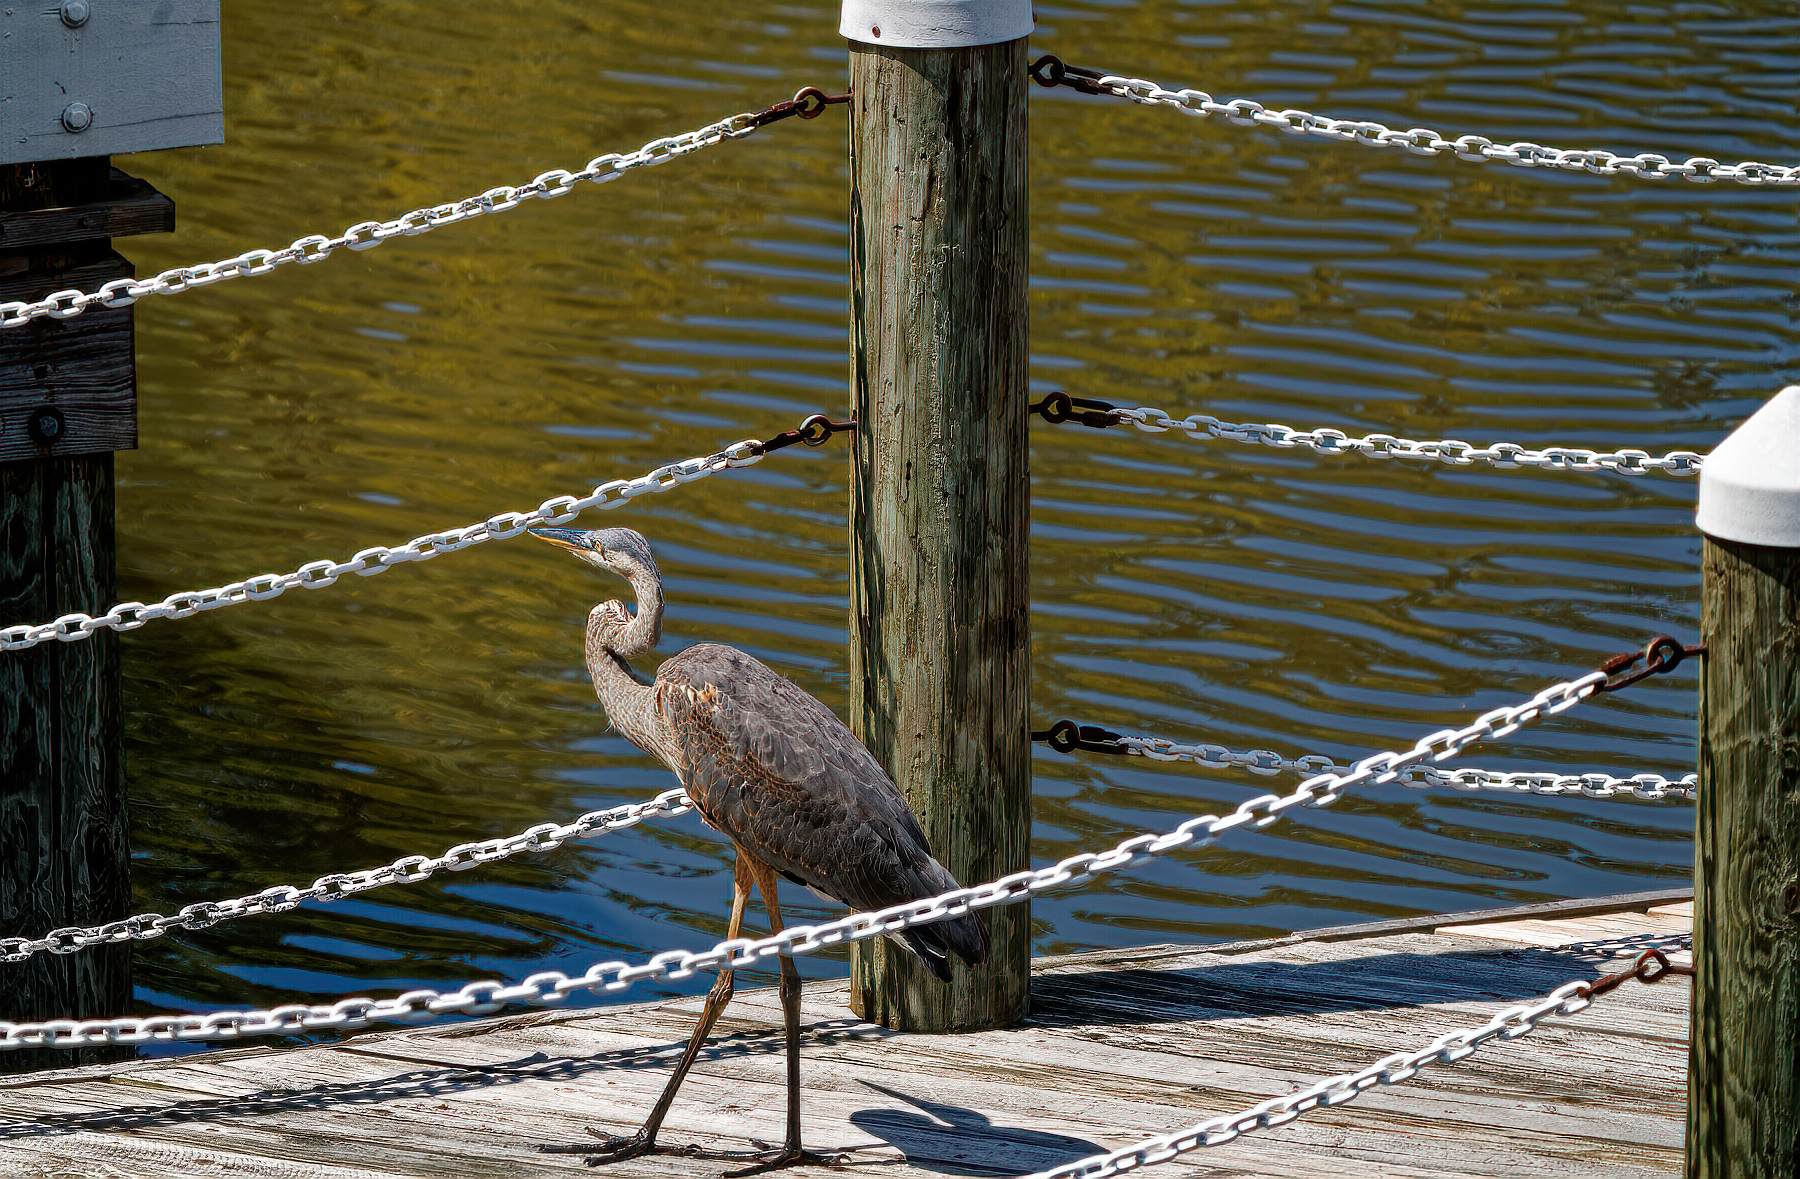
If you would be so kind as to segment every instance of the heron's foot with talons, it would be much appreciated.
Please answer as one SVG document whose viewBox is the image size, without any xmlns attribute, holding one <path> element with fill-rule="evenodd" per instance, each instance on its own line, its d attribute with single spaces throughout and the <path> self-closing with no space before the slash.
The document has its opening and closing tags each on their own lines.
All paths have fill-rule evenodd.
<svg viewBox="0 0 1800 1179">
<path fill-rule="evenodd" d="M 736 1152 L 728 1156 L 737 1159 L 756 1159 L 754 1164 L 741 1170 L 725 1172 L 721 1179 L 742 1179 L 794 1166 L 843 1167 L 851 1161 L 847 1154 L 819 1154 L 796 1146 L 775 1148 L 761 1142 L 755 1143 L 764 1149 L 754 1153 Z"/>
<path fill-rule="evenodd" d="M 599 1166 L 651 1154 L 684 1155 L 698 1155 L 700 1149 L 696 1146 L 670 1147 L 657 1144 L 654 1137 L 641 1132 L 630 1136 L 617 1136 L 588 1128 L 587 1133 L 601 1140 L 597 1143 L 580 1143 L 564 1145 L 541 1145 L 537 1148 L 543 1153 L 584 1155 L 588 1166 Z"/>
<path fill-rule="evenodd" d="M 762 1150 L 754 1151 L 708 1149 L 695 1143 L 676 1146 L 661 1145 L 647 1135 L 615 1136 L 589 1128 L 588 1133 L 601 1140 L 596 1144 L 543 1145 L 538 1148 L 541 1153 L 585 1155 L 586 1166 L 598 1167 L 648 1155 L 663 1155 L 730 1162 L 748 1162 L 753 1164 L 741 1170 L 725 1172 L 721 1179 L 739 1179 L 797 1165 L 836 1167 L 845 1165 L 848 1156 L 838 1154 L 824 1155 L 801 1149 L 776 1148 L 759 1141 L 755 1143 Z"/>
</svg>

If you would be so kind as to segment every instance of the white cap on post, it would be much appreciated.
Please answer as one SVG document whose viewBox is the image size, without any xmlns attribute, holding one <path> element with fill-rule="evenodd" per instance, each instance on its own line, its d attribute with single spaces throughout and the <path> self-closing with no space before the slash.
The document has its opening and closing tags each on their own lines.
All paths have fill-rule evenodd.
<svg viewBox="0 0 1800 1179">
<path fill-rule="evenodd" d="M 1800 548 L 1800 384 L 1780 391 L 1706 456 L 1700 473 L 1696 522 L 1702 532 L 1717 539 L 1774 548 Z"/>
<path fill-rule="evenodd" d="M 843 0 L 840 33 L 848 39 L 871 44 L 912 48 L 947 48 L 977 46 L 1013 40 L 1030 35 L 1034 25 L 1031 0 Z"/>
</svg>

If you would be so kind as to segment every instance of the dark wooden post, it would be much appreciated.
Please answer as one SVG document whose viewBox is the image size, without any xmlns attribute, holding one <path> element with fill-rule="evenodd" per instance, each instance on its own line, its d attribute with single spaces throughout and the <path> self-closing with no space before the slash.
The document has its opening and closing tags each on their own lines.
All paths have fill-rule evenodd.
<svg viewBox="0 0 1800 1179">
<path fill-rule="evenodd" d="M 1785 388 L 1708 457 L 1701 476 L 1698 521 L 1704 540 L 1702 630 L 1707 652 L 1700 675 L 1695 934 L 1686 1172 L 1690 1179 L 1789 1179 L 1800 1172 L 1800 386 Z"/>
<path fill-rule="evenodd" d="M 1025 34 L 1031 27 L 1029 3 L 863 0 L 845 4 L 843 31 L 850 38 L 852 210 L 853 383 L 857 422 L 851 489 L 851 726 L 906 793 L 939 860 L 964 884 L 979 883 L 1029 866 L 1030 815 L 1027 379 L 1027 87 Z M 859 945 L 854 953 L 852 1002 L 859 1014 L 890 1027 L 921 1031 L 987 1028 L 1014 1023 L 1028 1009 L 1029 906 L 1020 904 L 986 911 L 993 949 L 989 962 L 942 985 L 886 940 Z"/>
<path fill-rule="evenodd" d="M 155 4 L 50 0 L 0 11 L 6 94 L 0 106 L 0 302 L 36 300 L 59 289 L 89 291 L 135 272 L 110 246 L 111 237 L 173 229 L 173 205 L 150 187 L 108 167 L 109 155 L 222 141 L 217 0 L 160 0 Z M 115 604 L 113 452 L 137 445 L 133 309 L 95 307 L 69 318 L 42 317 L 0 331 L 0 625 L 44 622 L 69 612 L 102 613 Z M 121 739 L 118 635 L 106 630 L 89 639 L 0 653 L 0 936 L 37 936 L 57 927 L 111 922 L 131 912 Z M 0 966 L 0 1021 L 96 1017 L 125 1013 L 131 997 L 128 946 L 112 946 Z M 63 1065 L 112 1051 L 25 1051 L 0 1055 L 0 1072 Z"/>
<path fill-rule="evenodd" d="M 70 612 L 103 613 L 117 601 L 114 567 L 114 452 L 136 444 L 133 314 L 130 308 L 95 308 L 68 320 L 45 318 L 0 332 L 0 621 L 42 622 Z M 35 937 L 54 928 L 113 921 L 131 912 L 121 737 L 118 635 L 105 631 L 89 639 L 0 654 L 0 932 Z M 172 229 L 173 205 L 146 185 L 112 170 L 102 158 L 0 166 L 0 301 L 37 299 L 56 289 L 90 289 L 134 271 L 110 246 L 109 235 Z M 112 946 L 0 966 L 0 1018 L 9 1020 L 94 1017 L 122 1013 L 131 998 L 128 946 Z M 95 1052 L 28 1051 L 0 1056 L 0 1070 L 34 1069 L 95 1058 Z"/>
</svg>

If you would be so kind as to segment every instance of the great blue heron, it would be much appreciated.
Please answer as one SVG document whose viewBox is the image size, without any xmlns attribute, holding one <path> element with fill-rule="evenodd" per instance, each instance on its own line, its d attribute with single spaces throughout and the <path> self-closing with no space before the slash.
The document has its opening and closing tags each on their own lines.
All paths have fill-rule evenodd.
<svg viewBox="0 0 1800 1179">
<path fill-rule="evenodd" d="M 589 613 L 584 654 L 598 696 L 611 723 L 637 746 L 657 756 L 675 773 L 704 819 L 731 839 L 736 849 L 735 889 L 727 936 L 738 937 L 751 887 L 760 888 L 772 931 L 783 929 L 777 894 L 779 876 L 860 910 L 884 908 L 955 889 L 956 879 L 933 858 L 919 824 L 889 776 L 837 717 L 811 696 L 749 655 L 721 644 L 696 644 L 666 659 L 648 684 L 627 663 L 651 651 L 659 641 L 664 607 L 661 577 L 646 538 L 628 528 L 587 531 L 542 527 L 530 533 L 628 581 L 637 599 L 635 616 L 618 600 L 603 601 Z M 711 1027 L 733 995 L 733 971 L 721 970 L 685 1052 L 643 1126 L 630 1138 L 609 1137 L 598 1146 L 549 1147 L 556 1152 L 591 1154 L 590 1166 L 657 1151 L 656 1133 Z M 780 993 L 786 1029 L 788 1100 L 785 1145 L 740 1174 L 751 1174 L 803 1161 L 825 1162 L 801 1148 L 799 1072 L 799 976 L 790 958 L 780 958 Z M 951 980 L 951 953 L 974 965 L 986 959 L 989 935 L 977 916 L 970 915 L 889 935 L 919 956 L 935 978 Z"/>
</svg>

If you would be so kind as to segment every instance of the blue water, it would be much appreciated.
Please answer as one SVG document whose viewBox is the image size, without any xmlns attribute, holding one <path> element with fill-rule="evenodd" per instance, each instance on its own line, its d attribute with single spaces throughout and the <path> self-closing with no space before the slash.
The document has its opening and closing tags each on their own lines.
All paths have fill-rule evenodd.
<svg viewBox="0 0 1800 1179">
<path fill-rule="evenodd" d="M 141 303 L 142 447 L 118 459 L 121 594 L 143 601 L 469 522 L 846 408 L 846 122 L 836 110 L 608 184 L 362 253 Z M 1110 100 L 1032 91 L 1032 388 L 1234 419 L 1533 445 L 1706 449 L 1795 373 L 1796 194 L 1536 171 L 1302 139 Z M 1039 423 L 1033 426 L 1034 718 L 1351 760 L 1510 703 L 1664 631 L 1694 640 L 1698 581 L 1692 480 L 1415 466 Z M 613 589 L 559 554 L 521 540 L 124 635 L 136 906 L 154 912 L 443 848 L 668 789 L 668 772 L 605 727 L 579 661 L 585 610 Z M 144 273 L 479 192 L 845 79 L 833 4 L 666 5 L 257 1 L 225 6 L 226 146 L 123 160 L 177 201 L 179 230 L 123 244 Z M 1793 163 L 1798 25 L 1790 4 L 1105 2 L 1040 5 L 1034 45 L 1076 63 L 1334 115 L 1568 146 Z M 1033 904 L 1038 950 L 1237 938 L 1375 918 L 1676 886 L 1689 876 L 1691 807 L 1410 790 L 1390 785 Z M 260 1005 L 579 967 L 721 937 L 730 896 L 728 847 L 690 815 L 535 857 L 141 945 L 135 967 L 144 1010 Z M 606 517 L 647 533 L 670 581 L 667 652 L 700 640 L 739 644 L 841 710 L 846 684 L 846 449 L 834 444 L 691 485 Z M 1039 750 L 1033 852 L 1040 863 L 1235 804 L 1289 779 Z M 1504 769 L 1681 773 L 1692 770 L 1694 684 L 1687 668 L 1470 752 L 1467 763 Z M 801 920 L 834 912 L 794 896 Z"/>
</svg>

